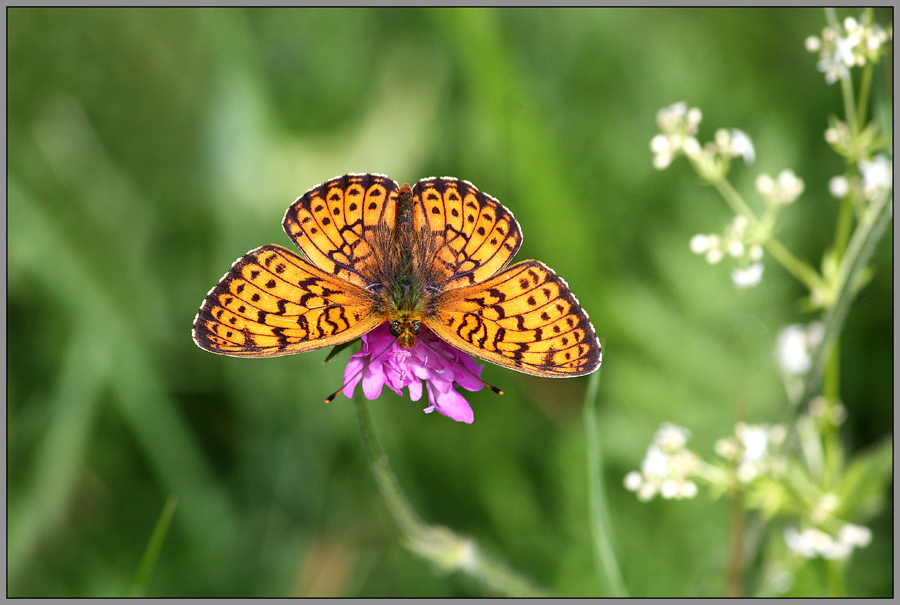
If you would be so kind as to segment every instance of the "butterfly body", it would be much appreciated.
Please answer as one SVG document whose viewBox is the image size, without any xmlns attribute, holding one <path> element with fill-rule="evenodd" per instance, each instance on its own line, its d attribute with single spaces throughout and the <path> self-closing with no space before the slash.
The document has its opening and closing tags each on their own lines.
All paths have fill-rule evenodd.
<svg viewBox="0 0 900 605">
<path fill-rule="evenodd" d="M 526 373 L 550 377 L 578 376 L 592 372 L 601 364 L 600 344 L 586 314 L 561 278 L 539 261 L 525 261 L 506 267 L 522 243 L 521 229 L 508 209 L 467 182 L 451 178 L 424 178 L 411 188 L 375 174 L 347 174 L 310 189 L 288 209 L 283 222 L 284 230 L 304 254 L 305 259 L 277 245 L 264 246 L 239 259 L 207 296 L 194 323 L 194 340 L 204 349 L 225 355 L 263 357 L 288 354 L 337 345 L 355 339 L 386 321 L 401 347 L 412 347 L 424 326 L 458 349 L 491 362 Z"/>
</svg>

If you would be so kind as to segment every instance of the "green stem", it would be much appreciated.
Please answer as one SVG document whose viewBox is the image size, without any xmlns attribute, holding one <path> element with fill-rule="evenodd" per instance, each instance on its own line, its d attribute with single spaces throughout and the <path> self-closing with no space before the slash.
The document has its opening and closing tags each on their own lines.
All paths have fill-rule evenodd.
<svg viewBox="0 0 900 605">
<path fill-rule="evenodd" d="M 812 267 L 798 259 L 783 246 L 775 237 L 771 235 L 765 238 L 764 247 L 787 271 L 805 285 L 810 292 L 824 291 L 824 282 Z M 753 228 L 758 228 L 762 223 L 727 180 L 723 178 L 712 183 L 729 205 L 734 212 L 745 217 Z"/>
<path fill-rule="evenodd" d="M 764 248 L 793 276 L 806 286 L 810 292 L 825 292 L 825 283 L 819 275 L 812 267 L 798 259 L 791 253 L 774 237 L 770 237 L 763 244 Z"/>
<path fill-rule="evenodd" d="M 851 139 L 856 140 L 860 130 L 860 124 L 857 120 L 853 90 L 852 78 L 848 69 L 840 79 L 842 95 L 846 113 L 846 118 L 850 132 Z"/>
<path fill-rule="evenodd" d="M 843 561 L 835 560 L 824 560 L 825 567 L 826 585 L 826 596 L 832 598 L 847 598 L 847 593 Z"/>
<path fill-rule="evenodd" d="M 473 540 L 457 535 L 446 527 L 426 525 L 419 517 L 408 501 L 390 466 L 386 455 L 378 439 L 365 398 L 360 393 L 354 399 L 363 440 L 370 462 L 373 474 L 388 508 L 403 533 L 407 547 L 447 571 L 465 571 L 493 590 L 508 596 L 525 597 L 550 597 L 546 591 L 511 569 L 503 563 L 484 553 Z"/>
<path fill-rule="evenodd" d="M 736 214 L 743 215 L 754 228 L 760 224 L 759 220 L 739 194 L 726 179 L 722 178 L 713 182 L 713 184 Z"/>
<path fill-rule="evenodd" d="M 851 232 L 852 220 L 854 213 L 854 206 L 851 197 L 853 193 L 849 192 L 844 197 L 841 203 L 836 231 L 834 253 L 835 251 L 835 262 L 840 263 L 844 255 L 849 237 Z M 851 167 L 851 174 L 853 169 Z"/>
<path fill-rule="evenodd" d="M 843 467 L 843 452 L 840 441 L 836 411 L 839 404 L 839 341 L 836 340 L 825 366 L 822 391 L 825 408 L 821 417 L 817 422 L 820 431 L 822 443 L 822 458 L 823 466 L 821 480 L 823 488 L 827 490 L 834 489 L 838 485 Z"/>
<path fill-rule="evenodd" d="M 852 301 L 857 291 L 859 280 L 864 270 L 892 217 L 892 197 L 886 197 L 873 203 L 858 225 L 854 234 L 849 243 L 846 254 L 841 261 L 835 285 L 836 298 L 826 312 L 823 320 L 825 331 L 822 341 L 813 355 L 813 365 L 807 376 L 802 402 L 806 401 L 818 393 L 825 364 L 842 328 Z"/>
<path fill-rule="evenodd" d="M 874 63 L 871 61 L 867 61 L 863 69 L 862 78 L 860 86 L 860 97 L 857 112 L 857 123 L 861 126 L 866 123 L 866 117 L 872 80 L 873 67 Z"/>
<path fill-rule="evenodd" d="M 629 597 L 628 593 L 623 581 L 614 550 L 613 526 L 609 516 L 603 479 L 603 467 L 601 449 L 598 437 L 595 406 L 600 379 L 600 370 L 590 377 L 584 403 L 584 419 L 587 445 L 590 524 L 594 540 L 595 560 L 598 574 L 605 590 L 602 596 L 611 597 Z"/>
<path fill-rule="evenodd" d="M 140 562 L 137 573 L 128 593 L 128 597 L 143 597 L 150 579 L 156 567 L 169 526 L 177 505 L 177 499 L 170 495 L 165 504 Z"/>
</svg>

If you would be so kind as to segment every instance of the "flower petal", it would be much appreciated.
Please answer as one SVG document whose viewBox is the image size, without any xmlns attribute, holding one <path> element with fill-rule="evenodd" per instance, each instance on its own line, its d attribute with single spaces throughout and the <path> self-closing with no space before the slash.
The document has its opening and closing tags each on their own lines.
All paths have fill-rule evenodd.
<svg viewBox="0 0 900 605">
<path fill-rule="evenodd" d="M 474 413 L 465 398 L 456 391 L 452 389 L 446 393 L 439 393 L 433 398 L 432 390 L 429 389 L 429 400 L 439 413 L 451 419 L 469 424 L 473 423 L 474 417 Z"/>
</svg>

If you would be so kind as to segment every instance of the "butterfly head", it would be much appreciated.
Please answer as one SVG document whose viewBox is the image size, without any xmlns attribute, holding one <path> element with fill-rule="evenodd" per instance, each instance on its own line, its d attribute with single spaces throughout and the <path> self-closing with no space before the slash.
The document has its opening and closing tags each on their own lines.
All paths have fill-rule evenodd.
<svg viewBox="0 0 900 605">
<path fill-rule="evenodd" d="M 413 314 L 401 313 L 393 317 L 389 321 L 389 329 L 391 334 L 396 337 L 399 345 L 405 348 L 410 348 L 414 346 L 415 340 L 422 328 L 422 322 L 418 314 Z"/>
</svg>

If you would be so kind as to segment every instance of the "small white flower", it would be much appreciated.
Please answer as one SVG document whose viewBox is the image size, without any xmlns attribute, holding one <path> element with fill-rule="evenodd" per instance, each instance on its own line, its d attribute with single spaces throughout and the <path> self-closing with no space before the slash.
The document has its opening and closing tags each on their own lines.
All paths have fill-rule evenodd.
<svg viewBox="0 0 900 605">
<path fill-rule="evenodd" d="M 663 451 L 671 453 L 681 449 L 685 446 L 690 436 L 690 431 L 686 428 L 682 427 L 666 422 L 661 425 L 654 437 L 654 443 Z"/>
<path fill-rule="evenodd" d="M 818 37 L 814 36 L 810 36 L 805 39 L 804 45 L 806 49 L 810 52 L 818 52 L 822 47 L 822 42 Z"/>
<path fill-rule="evenodd" d="M 858 163 L 862 179 L 863 192 L 867 199 L 872 200 L 876 198 L 881 192 L 886 192 L 890 190 L 892 186 L 892 162 L 887 159 L 883 154 L 879 154 L 870 161 L 862 160 Z"/>
<path fill-rule="evenodd" d="M 740 441 L 743 447 L 743 458 L 748 461 L 755 462 L 762 460 L 768 453 L 769 428 L 764 425 L 748 425 L 745 423 L 738 423 L 736 426 L 736 435 Z"/>
<path fill-rule="evenodd" d="M 734 258 L 740 258 L 744 254 L 745 248 L 744 244 L 738 240 L 732 240 L 728 245 L 728 254 Z"/>
<path fill-rule="evenodd" d="M 872 532 L 867 527 L 851 524 L 844 524 L 838 532 L 838 541 L 856 547 L 866 547 L 871 543 L 872 537 Z"/>
<path fill-rule="evenodd" d="M 663 481 L 660 487 L 660 495 L 665 499 L 673 499 L 679 494 L 680 490 L 678 482 L 673 479 L 669 478 Z"/>
<path fill-rule="evenodd" d="M 776 424 L 771 427 L 769 431 L 769 440 L 773 447 L 779 447 L 785 442 L 787 435 L 787 430 L 785 426 L 780 424 Z"/>
<path fill-rule="evenodd" d="M 853 67 L 856 63 L 856 59 L 854 50 L 860 41 L 857 36 L 852 34 L 846 37 L 840 37 L 836 40 L 835 49 L 835 60 L 840 62 L 847 67 Z"/>
<path fill-rule="evenodd" d="M 736 129 L 731 129 L 731 145 L 735 156 L 740 155 L 747 164 L 753 163 L 755 159 L 755 150 L 751 139 L 743 131 Z"/>
<path fill-rule="evenodd" d="M 646 477 L 664 477 L 668 472 L 668 465 L 669 457 L 664 453 L 660 449 L 656 444 L 652 444 L 648 449 L 641 466 L 641 472 Z"/>
<path fill-rule="evenodd" d="M 738 454 L 738 445 L 736 439 L 732 437 L 727 437 L 725 438 L 718 439 L 714 445 L 714 450 L 716 454 L 727 460 L 734 460 Z"/>
<path fill-rule="evenodd" d="M 627 473 L 624 479 L 624 484 L 626 488 L 630 491 L 638 491 L 643 483 L 642 477 L 640 473 L 636 471 L 632 471 Z"/>
<path fill-rule="evenodd" d="M 788 169 L 783 171 L 778 175 L 779 201 L 784 204 L 789 204 L 797 199 L 804 189 L 804 182 L 796 176 L 793 171 Z"/>
<path fill-rule="evenodd" d="M 710 248 L 710 242 L 708 236 L 703 234 L 697 234 L 691 238 L 689 245 L 692 252 L 696 254 L 703 254 Z"/>
<path fill-rule="evenodd" d="M 832 196 L 838 199 L 842 199 L 849 193 L 849 182 L 845 176 L 839 175 L 829 180 L 829 190 Z"/>
<path fill-rule="evenodd" d="M 664 134 L 656 134 L 651 140 L 650 146 L 651 150 L 654 154 L 668 154 L 671 150 L 669 140 Z"/>
<path fill-rule="evenodd" d="M 638 499 L 644 502 L 651 500 L 657 492 L 657 485 L 650 483 L 644 483 L 639 489 L 637 493 Z"/>
<path fill-rule="evenodd" d="M 663 170 L 669 167 L 674 159 L 674 157 L 672 154 L 660 154 L 653 157 L 652 164 L 657 170 Z"/>
<path fill-rule="evenodd" d="M 817 64 L 817 69 L 825 74 L 825 79 L 827 84 L 833 84 L 839 80 L 849 75 L 849 72 L 842 62 L 835 56 L 830 56 L 820 60 Z"/>
<path fill-rule="evenodd" d="M 656 154 L 653 158 L 652 163 L 654 167 L 659 170 L 662 170 L 666 168 L 670 165 L 673 158 L 670 154 Z"/>
<path fill-rule="evenodd" d="M 755 244 L 750 247 L 749 251 L 748 256 L 751 261 L 760 261 L 763 257 L 763 250 L 762 246 L 758 244 Z"/>
<path fill-rule="evenodd" d="M 720 262 L 724 256 L 722 251 L 719 247 L 713 248 L 711 247 L 705 256 L 706 260 L 709 264 L 716 264 Z"/>
<path fill-rule="evenodd" d="M 684 481 L 681 485 L 681 496 L 684 498 L 690 499 L 696 496 L 698 492 L 698 487 L 696 483 L 688 480 L 689 481 Z"/>
<path fill-rule="evenodd" d="M 808 372 L 812 364 L 812 359 L 810 355 L 807 331 L 801 324 L 791 324 L 782 329 L 778 335 L 776 348 L 778 363 L 782 373 L 789 375 L 803 375 Z"/>
<path fill-rule="evenodd" d="M 745 269 L 738 268 L 732 271 L 732 280 L 736 287 L 741 289 L 754 286 L 760 283 L 763 273 L 763 265 L 759 262 L 755 262 Z"/>
<path fill-rule="evenodd" d="M 692 134 L 695 134 L 700 123 L 702 119 L 702 113 L 700 109 L 695 107 L 690 109 L 687 113 L 687 122 L 689 130 Z"/>
<path fill-rule="evenodd" d="M 762 173 L 756 179 L 755 184 L 758 191 L 764 197 L 768 198 L 773 196 L 775 191 L 775 182 L 769 174 Z"/>
<path fill-rule="evenodd" d="M 687 104 L 683 101 L 670 106 L 664 107 L 657 112 L 657 122 L 663 133 L 668 133 L 677 129 L 687 112 Z"/>
<path fill-rule="evenodd" d="M 731 232 L 734 237 L 739 237 L 743 235 L 749 225 L 748 219 L 743 215 L 735 215 L 735 217 L 731 224 Z"/>
<path fill-rule="evenodd" d="M 808 558 L 813 558 L 819 556 L 823 556 L 834 551 L 835 542 L 831 536 L 823 531 L 816 528 L 806 528 L 801 532 L 797 532 L 796 528 L 790 527 L 785 530 L 784 537 L 788 548 L 801 555 Z"/>
</svg>

